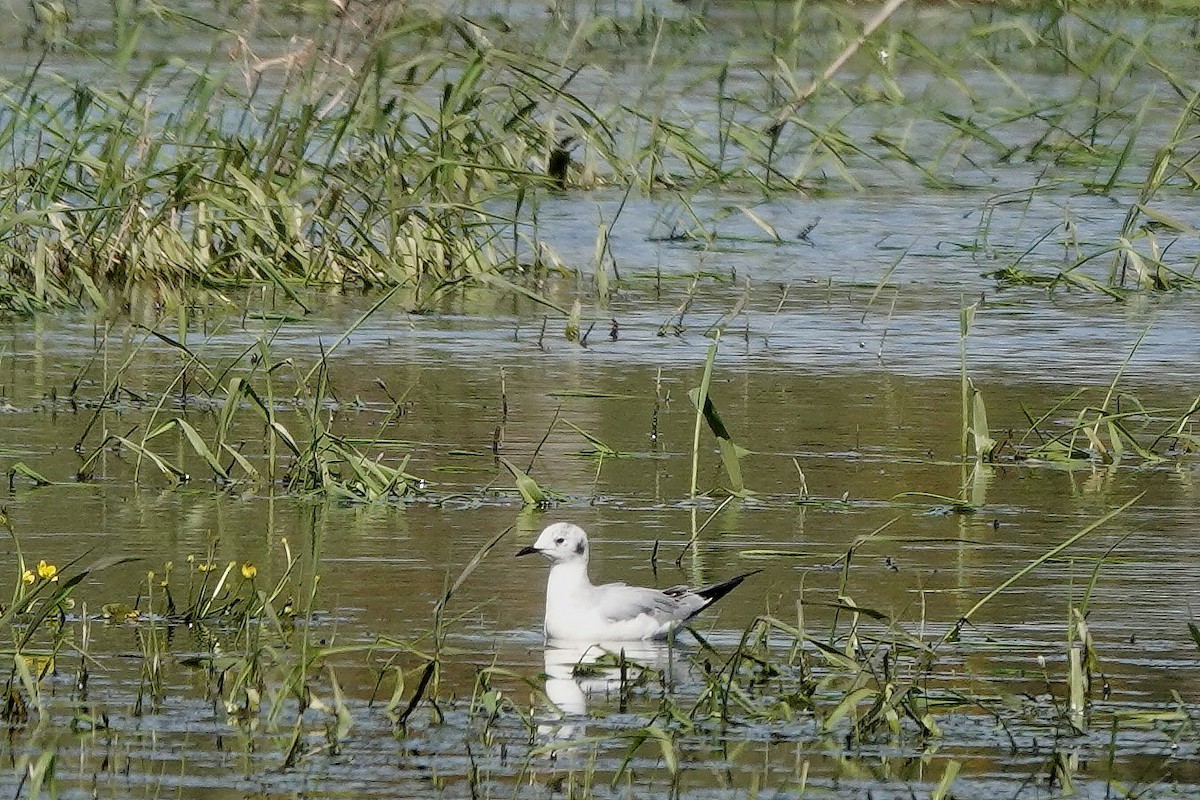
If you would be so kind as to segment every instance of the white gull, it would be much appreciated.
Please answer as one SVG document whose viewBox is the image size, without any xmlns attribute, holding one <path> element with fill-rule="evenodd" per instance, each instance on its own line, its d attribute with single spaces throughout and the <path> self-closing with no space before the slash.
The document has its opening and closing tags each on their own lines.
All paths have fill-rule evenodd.
<svg viewBox="0 0 1200 800">
<path fill-rule="evenodd" d="M 586 533 L 578 526 L 568 523 L 555 523 L 544 529 L 534 544 L 519 550 L 518 556 L 539 552 L 552 562 L 547 584 L 544 636 L 549 640 L 578 642 L 631 641 L 663 638 L 735 588 L 747 577 L 760 570 L 751 571 L 712 585 L 694 588 L 677 586 L 662 590 L 616 583 L 593 586 L 588 576 L 589 545 Z"/>
</svg>

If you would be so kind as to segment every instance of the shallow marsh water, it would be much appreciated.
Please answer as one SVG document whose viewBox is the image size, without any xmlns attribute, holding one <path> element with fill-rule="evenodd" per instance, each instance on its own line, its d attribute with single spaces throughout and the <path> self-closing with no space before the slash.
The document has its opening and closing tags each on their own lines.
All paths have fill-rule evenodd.
<svg viewBox="0 0 1200 800">
<path fill-rule="evenodd" d="M 517 530 L 485 560 L 455 599 L 447 680 L 467 695 L 475 668 L 494 664 L 535 680 L 545 667 L 538 629 L 544 564 L 511 561 L 511 553 L 552 519 L 576 520 L 595 537 L 593 576 L 664 586 L 764 568 L 700 624 L 717 651 L 734 647 L 742 629 L 761 613 L 793 618 L 803 590 L 811 625 L 824 629 L 839 586 L 838 560 L 855 540 L 897 517 L 886 539 L 860 547 L 844 595 L 930 636 L 943 632 L 983 594 L 1065 537 L 1138 492 L 1147 492 L 1137 506 L 1006 592 L 965 633 L 958 654 L 943 660 L 934 681 L 1030 703 L 1062 688 L 1069 607 L 1080 603 L 1098 557 L 1117 544 L 1100 569 L 1088 616 L 1111 695 L 1097 707 L 1123 713 L 1173 708 L 1200 676 L 1200 659 L 1187 631 L 1199 582 L 1195 466 L 1187 455 L 1155 465 L 1061 468 L 1036 463 L 987 466 L 968 494 L 980 512 L 957 516 L 940 500 L 896 497 L 908 491 L 957 496 L 967 472 L 957 458 L 960 430 L 954 339 L 928 331 L 957 324 L 957 306 L 896 305 L 884 359 L 864 355 L 847 325 L 866 299 L 829 301 L 827 286 L 792 287 L 795 312 L 752 300 L 748 339 L 733 325 L 721 342 L 712 393 L 735 438 L 753 452 L 742 459 L 746 485 L 757 494 L 721 507 L 692 550 L 683 546 L 720 500 L 687 501 L 693 412 L 684 397 L 699 375 L 708 341 L 700 333 L 742 289 L 711 284 L 689 313 L 688 331 L 660 339 L 655 333 L 680 293 L 617 295 L 605 311 L 621 324 L 616 342 L 595 334 L 585 349 L 549 332 L 537 346 L 541 314 L 501 298 L 473 297 L 452 313 L 410 316 L 399 307 L 382 310 L 329 357 L 332 425 L 341 435 L 404 441 L 394 451 L 412 454 L 407 471 L 428 481 L 428 497 L 396 506 L 345 506 L 275 495 L 262 486 L 222 493 L 202 479 L 174 488 L 144 464 L 140 487 L 132 485 L 132 457 L 105 457 L 92 483 L 28 489 L 19 477 L 4 502 L 28 557 L 61 563 L 87 549 L 143 557 L 80 587 L 93 612 L 104 602 L 132 602 L 144 571 L 214 550 L 217 558 L 281 569 L 281 536 L 315 560 L 322 580 L 314 628 L 323 641 L 360 644 L 381 635 L 407 641 L 430 629 L 432 605 L 486 540 L 515 522 Z M 463 796 L 472 764 L 464 757 L 463 712 L 395 740 L 379 708 L 365 706 L 377 679 L 349 656 L 338 670 L 357 722 L 339 757 L 320 757 L 285 775 L 263 770 L 281 757 L 206 702 L 194 669 L 173 665 L 164 713 L 125 719 L 138 667 L 133 626 L 95 621 L 91 694 L 107 707 L 113 732 L 58 740 L 63 757 L 78 751 L 80 787 L 114 747 L 135 777 L 109 777 L 111 791 L 244 792 L 248 787 L 347 796 L 421 794 L 433 774 L 448 796 Z M 704 796 L 756 786 L 795 790 L 805 761 L 808 786 L 875 792 L 936 781 L 951 757 L 967 764 L 955 790 L 979 795 L 1038 776 L 1053 753 L 1053 728 L 1040 721 L 1016 732 L 1016 753 L 990 717 L 957 713 L 947 717 L 936 756 L 867 745 L 833 758 L 804 721 L 752 724 L 713 743 L 684 742 L 681 787 Z M 94 320 L 45 319 L 9 327 L 5 344 L 5 459 L 68 480 L 82 459 L 70 449 L 93 412 L 61 399 L 94 351 Z M 995 360 L 971 357 L 970 372 L 987 397 L 993 429 L 1023 428 L 1022 404 L 1035 416 L 1080 386 L 1099 392 L 1118 366 L 1146 321 L 1129 322 L 1124 307 L 1088 305 L 1091 347 L 1057 351 L 1058 331 L 1044 336 L 1048 350 L 1014 348 L 1003 340 L 1005 304 L 979 315 Z M 1135 770 L 1189 784 L 1194 745 L 1177 720 L 1121 733 L 1113 769 L 1126 780 Z M 557 414 L 628 457 L 597 459 L 588 442 L 560 422 L 542 446 L 529 473 L 564 498 L 546 511 L 525 512 L 490 450 L 499 426 L 500 453 L 525 466 Z M 1197 387 L 1152 379 L 1175 357 L 1173 338 L 1144 339 L 1123 388 L 1147 407 L 1185 407 Z M 146 396 L 103 413 L 108 428 L 134 427 L 179 367 L 177 351 L 149 339 L 124 385 Z M 271 346 L 272 357 L 308 362 L 362 307 L 338 300 L 309 320 L 283 325 Z M 582 759 L 604 777 L 617 769 L 626 745 L 619 735 L 654 706 L 616 715 L 613 689 L 590 698 L 592 714 L 571 731 L 616 737 Z M 258 337 L 258 324 L 227 318 L 214 336 L 190 335 L 189 345 L 217 364 Z M 670 784 L 656 755 L 645 751 L 634 764 L 633 795 Z M 1108 747 L 1108 730 L 1064 743 L 1094 766 Z M 111 365 L 145 332 L 118 326 L 101 350 Z M 491 751 L 475 755 L 501 788 L 522 771 Z M 375 379 L 405 398 L 406 413 L 384 433 L 377 429 L 390 406 Z M 705 447 L 701 486 L 721 485 L 720 461 Z M 100 369 L 93 364 L 75 399 L 99 399 Z M 170 651 L 178 658 L 204 647 L 182 629 Z M 568 760 L 535 764 L 538 782 L 567 768 Z M 810 496 L 831 502 L 803 504 L 793 458 L 803 468 Z M 498 735 L 516 750 L 526 734 L 501 722 Z M 697 687 L 685 669 L 676 690 L 684 698 Z M 198 428 L 212 424 L 213 411 L 187 412 Z M 527 692 L 508 682 L 513 699 L 527 702 Z M 662 398 L 654 440 L 656 381 Z"/>
<path fill-rule="evenodd" d="M 1200 652 L 1189 634 L 1200 576 L 1196 457 L 1182 449 L 1157 462 L 1127 457 L 1114 464 L 1006 459 L 976 469 L 961 459 L 959 308 L 984 296 L 966 343 L 966 369 L 986 400 L 991 435 L 1019 440 L 1035 419 L 1081 388 L 1086 392 L 1039 427 L 1061 431 L 1084 405 L 1099 406 L 1118 372 L 1120 403 L 1150 411 L 1128 422 L 1145 445 L 1200 395 L 1200 331 L 1193 290 L 1115 302 L 1099 294 L 1000 287 L 983 273 L 1014 263 L 1051 275 L 1076 251 L 1109 246 L 1132 197 L 1083 194 L 1093 171 L 1068 169 L 1062 185 L 1017 160 L 952 172 L 975 189 L 921 187 L 903 166 L 863 168 L 868 191 L 756 196 L 702 191 L 686 200 L 666 191 L 628 200 L 611 189 L 541 197 L 536 230 L 566 264 L 591 264 L 599 223 L 611 224 L 611 293 L 599 297 L 592 279 L 546 275 L 534 287 L 557 306 L 583 302 L 586 347 L 567 341 L 558 314 L 505 293 L 466 289 L 421 312 L 401 293 L 340 341 L 376 297 L 306 297 L 310 315 L 249 290 L 226 305 L 189 309 L 185 326 L 147 311 L 139 321 L 186 343 L 206 366 L 251 370 L 246 351 L 261 341 L 273 364 L 291 359 L 302 376 L 328 350 L 328 389 L 319 400 L 331 429 L 426 482 L 414 499 L 370 505 L 297 497 L 266 481 L 218 488 L 180 435 L 163 450 L 193 476 L 180 486 L 128 451 L 101 454 L 87 483 L 38 487 L 10 471 L 17 462 L 68 484 L 106 432 L 144 431 L 177 415 L 207 434 L 216 427 L 221 401 L 180 384 L 181 351 L 129 322 L 77 314 L 4 322 L 0 351 L 0 465 L 11 477 L 2 504 L 28 560 L 64 564 L 86 552 L 139 556 L 84 581 L 67 622 L 78 644 L 87 630 L 87 696 L 73 686 L 81 656 L 64 654 L 45 688 L 49 724 L 19 727 L 1 746 L 0 786 L 17 789 L 30 754 L 55 753 L 58 796 L 557 796 L 906 796 L 929 793 L 956 762 L 955 797 L 1056 796 L 1068 779 L 1081 794 L 1103 797 L 1117 783 L 1131 793 L 1190 796 L 1200 784 L 1196 697 Z M 283 572 L 289 547 L 320 584 L 308 630 L 321 646 L 367 646 L 381 637 L 426 648 L 436 601 L 478 550 L 513 525 L 451 600 L 444 666 L 445 720 L 423 705 L 399 733 L 382 709 L 392 684 L 382 661 L 353 650 L 328 658 L 354 725 L 330 745 L 329 713 L 305 712 L 299 761 L 282 770 L 292 729 L 276 719 L 227 712 L 204 665 L 233 631 L 176 626 L 164 651 L 162 698 L 134 714 L 144 684 L 147 622 L 102 622 L 104 603 L 135 604 L 151 571 L 197 559 L 256 564 L 263 578 Z M 623 767 L 633 732 L 669 723 L 664 698 L 686 708 L 705 688 L 704 664 L 720 664 L 760 614 L 794 622 L 801 599 L 810 636 L 845 644 L 845 599 L 884 615 L 908 633 L 933 643 L 989 590 L 1107 512 L 1144 491 L 1136 505 L 1008 589 L 976 615 L 923 679 L 927 690 L 971 698 L 936 716 L 941 736 L 854 738 L 800 710 L 674 733 L 675 775 L 653 738 Z M 699 622 L 713 653 L 685 641 L 680 652 L 630 652 L 664 672 L 626 693 L 610 679 L 564 674 L 562 655 L 544 650 L 538 630 L 545 565 L 511 558 L 545 523 L 566 518 L 593 535 L 593 578 L 667 586 L 763 568 Z M 699 383 L 711 330 L 743 296 L 747 304 L 723 329 L 711 393 L 735 441 L 750 451 L 741 461 L 749 497 L 724 503 L 725 473 L 705 430 L 699 487 L 712 496 L 689 498 L 694 413 L 686 392 Z M 1084 599 L 1103 675 L 1086 734 L 1063 730 L 1070 614 Z M 559 497 L 546 510 L 526 510 L 497 454 L 512 460 Z M 479 670 L 514 703 L 486 725 L 467 707 Z M 893 625 L 862 620 L 859 633 L 876 666 L 895 646 Z M 1066 97 L 1078 88 L 1048 72 L 1029 73 L 1028 91 Z M 291 401 L 298 374 L 281 368 L 279 412 L 293 427 L 303 415 Z M 255 453 L 264 430 L 247 414 L 233 433 Z M 1192 198 L 1166 194 L 1160 209 L 1186 218 Z M 675 71 L 660 93 L 687 95 L 689 72 Z M 855 541 L 890 523 L 882 534 L 857 546 L 842 584 L 842 560 Z M 679 238 L 694 211 L 709 237 Z M 568 421 L 618 452 L 603 458 Z M 1174 257 L 1194 261 L 1195 241 L 1180 237 Z M 560 719 L 536 693 L 541 686 L 568 712 Z M 1152 142 L 1171 122 L 1152 117 L 1144 136 Z M 774 242 L 740 205 L 778 229 Z M 123 390 L 96 412 L 116 374 Z M 748 67 L 729 83 L 757 86 Z M 1001 193 L 1037 184 L 1016 203 Z M 332 705 L 325 675 L 313 690 Z M 108 722 L 83 725 L 80 708 Z M 899 76 L 916 87 L 929 76 Z"/>
</svg>

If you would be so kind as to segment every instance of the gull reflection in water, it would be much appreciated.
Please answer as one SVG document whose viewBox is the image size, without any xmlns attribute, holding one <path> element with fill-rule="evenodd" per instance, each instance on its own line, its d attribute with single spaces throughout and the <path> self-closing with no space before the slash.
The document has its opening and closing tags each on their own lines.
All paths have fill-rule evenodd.
<svg viewBox="0 0 1200 800">
<path fill-rule="evenodd" d="M 540 737 L 550 741 L 566 741 L 582 738 L 586 733 L 586 717 L 589 698 L 624 698 L 631 687 L 646 684 L 671 686 L 682 671 L 684 662 L 678 657 L 681 650 L 678 644 L 665 641 L 606 642 L 584 646 L 547 644 L 544 651 L 545 694 L 555 707 L 552 720 L 537 727 Z"/>
</svg>

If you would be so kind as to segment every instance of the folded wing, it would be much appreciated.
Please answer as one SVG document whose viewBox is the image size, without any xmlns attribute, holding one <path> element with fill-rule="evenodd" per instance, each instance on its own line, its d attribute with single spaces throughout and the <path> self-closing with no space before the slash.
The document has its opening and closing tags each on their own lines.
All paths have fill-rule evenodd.
<svg viewBox="0 0 1200 800">
<path fill-rule="evenodd" d="M 596 616 L 606 624 L 620 626 L 622 635 L 637 638 L 656 638 L 665 636 L 731 591 L 756 570 L 710 585 L 694 588 L 674 586 L 663 591 L 646 587 L 632 587 L 620 582 L 594 587 L 588 600 Z"/>
<path fill-rule="evenodd" d="M 632 619 L 644 614 L 662 620 L 684 620 L 700 610 L 705 604 L 704 599 L 687 593 L 673 596 L 659 590 L 642 587 L 632 587 L 622 584 L 608 584 L 595 588 L 596 612 L 608 621 L 620 621 Z"/>
</svg>

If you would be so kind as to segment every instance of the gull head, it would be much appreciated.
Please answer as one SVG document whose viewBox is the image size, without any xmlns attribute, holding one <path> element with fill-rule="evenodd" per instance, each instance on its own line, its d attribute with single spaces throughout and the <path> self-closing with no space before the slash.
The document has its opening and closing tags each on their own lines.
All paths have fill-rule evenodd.
<svg viewBox="0 0 1200 800">
<path fill-rule="evenodd" d="M 569 523 L 554 523 L 543 530 L 534 544 L 521 549 L 516 555 L 521 556 L 533 553 L 539 553 L 555 563 L 562 563 L 581 560 L 586 563 L 588 556 L 588 542 L 586 534 L 579 526 Z"/>
</svg>

